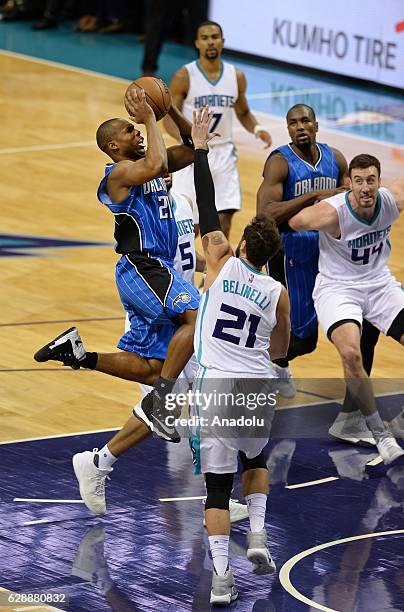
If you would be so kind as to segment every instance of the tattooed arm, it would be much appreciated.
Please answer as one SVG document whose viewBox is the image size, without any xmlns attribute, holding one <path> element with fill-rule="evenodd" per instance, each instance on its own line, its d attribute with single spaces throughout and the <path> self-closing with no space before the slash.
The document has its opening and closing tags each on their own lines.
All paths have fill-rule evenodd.
<svg viewBox="0 0 404 612">
<path fill-rule="evenodd" d="M 195 149 L 194 178 L 197 204 L 199 212 L 202 245 L 205 253 L 207 274 L 205 285 L 205 290 L 210 286 L 225 263 L 234 254 L 226 237 L 220 228 L 220 223 L 215 204 L 215 191 L 208 160 L 208 142 L 215 134 L 209 133 L 209 125 L 213 115 L 205 108 L 194 112 L 192 134 Z"/>
</svg>

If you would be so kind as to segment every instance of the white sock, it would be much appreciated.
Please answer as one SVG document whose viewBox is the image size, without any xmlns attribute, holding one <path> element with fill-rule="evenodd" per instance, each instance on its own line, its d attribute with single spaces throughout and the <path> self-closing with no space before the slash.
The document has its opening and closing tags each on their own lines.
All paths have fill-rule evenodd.
<svg viewBox="0 0 404 612">
<path fill-rule="evenodd" d="M 216 535 L 212 536 L 209 536 L 209 543 L 213 561 L 214 567 L 218 575 L 224 575 L 227 569 L 229 560 L 228 555 L 229 539 L 229 535 Z"/>
<path fill-rule="evenodd" d="M 102 470 L 111 470 L 112 466 L 117 460 L 118 458 L 113 455 L 109 450 L 106 444 L 98 453 L 99 459 L 98 464 L 98 468 Z"/>
<path fill-rule="evenodd" d="M 257 532 L 261 531 L 264 527 L 265 515 L 267 499 L 267 495 L 260 493 L 255 493 L 245 496 L 247 504 L 249 516 L 250 524 L 250 528 L 252 532 Z"/>
</svg>

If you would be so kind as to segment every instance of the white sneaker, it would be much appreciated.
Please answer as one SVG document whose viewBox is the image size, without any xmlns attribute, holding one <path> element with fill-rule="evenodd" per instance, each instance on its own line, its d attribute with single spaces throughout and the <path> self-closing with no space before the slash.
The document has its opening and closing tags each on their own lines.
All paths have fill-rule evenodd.
<svg viewBox="0 0 404 612">
<path fill-rule="evenodd" d="M 386 465 L 390 464 L 398 459 L 404 455 L 404 451 L 399 445 L 394 438 L 389 436 L 381 439 L 377 444 L 377 449 L 383 461 Z"/>
<path fill-rule="evenodd" d="M 231 568 L 229 566 L 223 576 L 217 574 L 215 570 L 213 571 L 212 578 L 212 584 L 210 598 L 210 604 L 213 605 L 221 605 L 219 606 L 229 605 L 238 598 L 238 594 L 235 585 Z"/>
<path fill-rule="evenodd" d="M 267 536 L 266 529 L 264 528 L 259 532 L 253 532 L 249 529 L 247 533 L 247 539 L 248 545 L 247 554 L 247 558 L 253 565 L 253 572 L 257 574 L 272 574 L 277 570 L 274 562 L 271 557 L 267 542 Z"/>
<path fill-rule="evenodd" d="M 73 464 L 73 468 L 80 487 L 80 494 L 86 506 L 93 514 L 100 515 L 105 514 L 106 510 L 105 491 L 105 481 L 109 473 L 114 469 L 106 470 L 102 470 L 96 467 L 94 463 L 94 455 L 99 452 L 96 447 L 93 451 L 87 451 L 80 453 L 74 455 L 72 460 Z"/>
<path fill-rule="evenodd" d="M 248 518 L 248 509 L 246 505 L 240 503 L 236 500 L 230 499 L 229 504 L 230 520 L 231 524 Z M 206 527 L 205 515 L 204 514 L 203 523 L 204 527 Z"/>
<path fill-rule="evenodd" d="M 328 433 L 333 437 L 349 443 L 361 445 L 375 446 L 376 442 L 371 432 L 367 426 L 366 421 L 362 414 L 358 409 L 356 411 L 347 413 L 341 412 L 338 414 L 336 419 L 329 429 Z"/>
<path fill-rule="evenodd" d="M 396 416 L 392 420 L 385 423 L 388 428 L 395 438 L 400 440 L 404 440 L 404 409 L 402 409 L 401 413 Z"/>
<path fill-rule="evenodd" d="M 243 520 L 249 517 L 247 505 L 240 503 L 236 500 L 230 499 L 229 504 L 230 518 L 230 522 L 233 523 Z"/>
<path fill-rule="evenodd" d="M 276 378 L 275 385 L 280 395 L 286 399 L 291 399 L 295 397 L 296 393 L 296 389 L 294 381 L 291 372 L 290 366 L 285 367 L 281 367 L 275 363 L 271 362 L 271 366 L 274 372 Z"/>
</svg>

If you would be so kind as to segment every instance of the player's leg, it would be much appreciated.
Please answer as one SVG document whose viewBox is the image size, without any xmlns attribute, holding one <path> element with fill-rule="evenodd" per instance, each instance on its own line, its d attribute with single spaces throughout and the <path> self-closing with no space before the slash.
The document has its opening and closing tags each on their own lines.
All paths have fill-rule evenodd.
<svg viewBox="0 0 404 612">
<path fill-rule="evenodd" d="M 367 425 L 373 435 L 379 452 L 387 465 L 404 454 L 383 422 L 378 412 L 370 380 L 363 367 L 360 349 L 360 329 L 357 321 L 342 320 L 335 323 L 329 331 L 328 335 L 338 351 L 342 361 L 345 380 L 350 393 L 366 420 Z"/>
<path fill-rule="evenodd" d="M 249 459 L 242 450 L 239 455 L 242 465 L 243 472 L 242 477 L 243 489 L 243 493 L 247 502 L 250 522 L 250 528 L 247 534 L 248 548 L 246 557 L 250 560 L 254 567 L 253 572 L 261 574 L 268 573 L 272 573 L 276 571 L 276 567 L 271 557 L 267 543 L 267 535 L 265 527 L 265 514 L 269 489 L 269 473 L 262 450 L 256 457 Z"/>
<path fill-rule="evenodd" d="M 237 598 L 238 594 L 235 587 L 231 568 L 229 564 L 229 553 L 230 521 L 229 504 L 233 481 L 234 473 L 219 473 L 207 472 L 205 476 L 207 495 L 205 509 L 205 518 L 214 568 L 210 600 L 210 604 L 229 604 Z"/>
<path fill-rule="evenodd" d="M 363 417 L 347 387 L 343 404 L 340 412 L 329 430 L 330 435 L 338 439 L 356 444 L 375 445 L 375 441 L 369 430 Z M 360 346 L 364 370 L 370 376 L 373 363 L 375 349 L 380 333 L 378 329 L 366 320 L 364 318 L 363 322 Z"/>
<path fill-rule="evenodd" d="M 169 321 L 175 321 L 178 327 L 172 337 L 167 349 L 165 362 L 160 376 L 154 383 L 154 388 L 134 409 L 134 414 L 139 418 L 153 431 L 163 439 L 177 443 L 181 439 L 173 424 L 173 414 L 166 408 L 166 396 L 172 392 L 176 379 L 187 363 L 193 352 L 193 341 L 195 325 L 200 298 L 199 293 L 195 287 L 183 279 L 174 269 L 170 269 L 171 282 L 164 300 L 164 313 Z"/>
<path fill-rule="evenodd" d="M 225 234 L 226 238 L 230 238 L 229 237 L 231 226 L 232 219 L 234 212 L 235 211 L 221 211 L 218 213 L 221 229 L 224 234 Z"/>
<path fill-rule="evenodd" d="M 318 325 L 312 295 L 314 284 L 318 269 L 318 236 L 312 232 L 307 232 L 308 236 L 304 236 L 293 234 L 282 234 L 285 250 L 281 252 L 270 261 L 269 271 L 271 275 L 288 289 L 291 307 L 291 331 L 290 342 L 286 358 L 274 361 L 274 368 L 278 381 L 278 391 L 284 398 L 293 398 L 297 392 L 292 376 L 289 362 L 299 356 L 311 353 L 317 347 L 318 331 Z"/>
<path fill-rule="evenodd" d="M 380 303 L 374 299 L 372 304 L 372 288 L 349 284 L 338 284 L 318 275 L 313 295 L 316 311 L 320 322 L 327 336 L 334 344 L 341 358 L 344 372 L 345 381 L 351 395 L 366 421 L 367 426 L 372 433 L 379 451 L 385 463 L 390 463 L 396 459 L 402 454 L 402 450 L 385 426 L 377 410 L 370 381 L 364 369 L 360 348 L 360 334 L 363 315 L 373 324 L 383 331 L 383 321 L 387 322 L 384 312 L 392 309 L 385 300 L 385 283 L 380 290 L 381 299 Z M 388 319 L 391 324 L 393 316 Z M 404 305 L 404 295 L 401 299 Z"/>
</svg>

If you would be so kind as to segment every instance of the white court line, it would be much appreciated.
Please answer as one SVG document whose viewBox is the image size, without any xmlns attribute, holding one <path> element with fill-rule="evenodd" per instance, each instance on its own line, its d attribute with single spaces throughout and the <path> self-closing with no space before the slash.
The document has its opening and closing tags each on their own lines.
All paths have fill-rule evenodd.
<svg viewBox="0 0 404 612">
<path fill-rule="evenodd" d="M 377 456 L 376 458 L 370 461 L 365 465 L 370 466 L 372 466 L 373 467 L 380 464 L 381 463 L 383 463 L 383 460 L 381 456 Z"/>
<path fill-rule="evenodd" d="M 112 81 L 128 84 L 130 81 L 120 77 L 116 77 L 91 70 L 79 68 L 61 62 L 57 62 L 10 51 L 0 50 L 0 55 L 18 58 L 35 63 L 46 65 L 57 68 L 82 74 L 96 77 Z M 340 136 L 346 136 L 353 139 L 396 148 L 404 151 L 404 145 L 401 145 L 389 142 L 349 133 L 343 131 L 321 128 L 321 132 L 327 132 L 339 135 Z M 260 115 L 264 116 L 270 120 L 284 123 L 285 119 L 279 116 L 261 112 L 259 111 L 254 111 L 260 113 Z M 324 91 L 327 89 L 325 88 L 320 91 Z M 300 92 L 305 90 L 297 90 Z"/>
<path fill-rule="evenodd" d="M 84 501 L 80 499 L 80 500 L 57 499 L 35 498 L 15 498 L 14 497 L 13 502 L 22 502 L 45 503 L 56 503 L 79 504 L 84 504 Z"/>
<path fill-rule="evenodd" d="M 323 484 L 337 480 L 339 480 L 339 477 L 329 477 L 321 479 L 310 481 L 302 483 L 292 485 L 288 485 L 284 488 L 289 489 L 295 489 L 307 487 L 316 485 Z"/>
<path fill-rule="evenodd" d="M 200 500 L 206 499 L 206 495 L 204 496 L 185 497 L 167 498 L 159 498 L 159 501 L 162 502 L 168 502 L 181 501 Z"/>
<path fill-rule="evenodd" d="M 318 610 L 322 610 L 324 612 L 338 612 L 338 611 L 322 605 L 306 597 L 297 590 L 293 585 L 290 579 L 290 575 L 291 571 L 296 564 L 304 558 L 317 552 L 337 545 L 364 539 L 379 537 L 387 535 L 391 535 L 404 534 L 404 530 L 395 530 L 393 531 L 388 531 L 373 533 L 358 535 L 337 540 L 328 542 L 325 543 L 306 550 L 299 553 L 287 561 L 282 567 L 279 573 L 279 580 L 285 590 L 296 599 Z"/>
<path fill-rule="evenodd" d="M 48 439 L 53 439 L 60 438 L 77 436 L 82 435 L 87 435 L 99 433 L 105 433 L 110 432 L 117 431 L 123 427 L 119 426 L 117 427 L 102 429 L 92 430 L 69 433 L 50 435 L 39 437 L 26 438 L 0 442 L 0 445 L 4 445 L 11 444 L 34 441 L 38 441 Z"/>
<path fill-rule="evenodd" d="M 27 146 L 20 147 L 0 148 L 0 155 L 5 154 L 19 153 L 30 152 L 41 152 L 51 150 L 59 150 L 82 147 L 93 146 L 95 147 L 95 139 L 90 141 L 86 141 L 67 143 L 48 144 Z"/>
<path fill-rule="evenodd" d="M 47 519 L 38 519 L 40 520 L 36 520 L 28 521 L 23 523 L 23 526 L 27 526 L 39 524 L 48 523 L 51 521 Z"/>
</svg>

